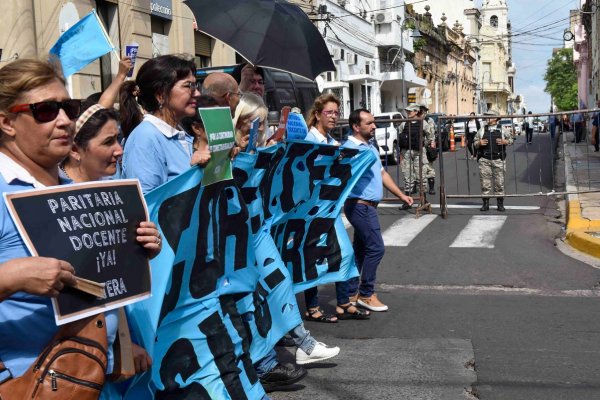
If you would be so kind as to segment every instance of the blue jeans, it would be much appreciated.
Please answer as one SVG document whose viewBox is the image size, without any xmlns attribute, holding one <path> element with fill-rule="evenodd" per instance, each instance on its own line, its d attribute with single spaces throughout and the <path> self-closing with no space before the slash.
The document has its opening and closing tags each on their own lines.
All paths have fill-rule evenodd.
<svg viewBox="0 0 600 400">
<path fill-rule="evenodd" d="M 355 231 L 353 245 L 358 270 L 360 274 L 360 281 L 358 277 L 348 280 L 348 288 L 347 293 L 352 296 L 358 292 L 362 297 L 370 297 L 374 292 L 374 288 L 377 268 L 384 255 L 385 250 L 376 208 L 371 206 L 354 202 L 347 202 L 344 207 L 345 214 L 348 220 L 352 225 Z"/>
<path fill-rule="evenodd" d="M 306 354 L 311 354 L 317 342 L 315 338 L 311 336 L 309 331 L 305 329 L 304 323 L 301 323 L 292 330 L 289 333 L 293 340 L 297 348 L 302 349 Z"/>
<path fill-rule="evenodd" d="M 273 348 L 265 357 L 254 364 L 255 369 L 258 377 L 260 378 L 271 371 L 279 363 L 277 359 L 277 353 Z"/>
<path fill-rule="evenodd" d="M 313 309 L 319 306 L 318 291 L 318 287 L 314 287 L 304 291 L 306 309 Z M 337 304 L 340 305 L 347 304 L 349 300 L 348 298 L 349 294 L 347 290 L 347 285 L 343 282 L 335 282 L 336 290 L 336 294 Z"/>
</svg>

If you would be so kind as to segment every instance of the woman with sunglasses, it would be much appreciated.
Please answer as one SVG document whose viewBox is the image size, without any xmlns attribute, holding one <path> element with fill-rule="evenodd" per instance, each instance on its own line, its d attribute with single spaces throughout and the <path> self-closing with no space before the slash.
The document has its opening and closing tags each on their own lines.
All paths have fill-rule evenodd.
<svg viewBox="0 0 600 400">
<path fill-rule="evenodd" d="M 25 59 L 12 62 L 0 69 L 0 188 L 2 193 L 71 183 L 59 176 L 59 163 L 68 155 L 72 145 L 74 126 L 73 120 L 80 116 L 81 106 L 80 100 L 70 100 L 61 71 L 51 63 Z M 13 378 L 21 376 L 35 360 L 57 331 L 50 297 L 56 297 L 65 286 L 75 285 L 74 268 L 65 261 L 42 257 L 32 257 L 10 217 L 4 198 L 0 197 L 0 294 L 0 358 L 6 368 L 2 373 L 8 371 Z M 157 230 L 139 226 L 137 240 L 147 249 L 157 249 Z M 109 312 L 105 314 L 109 349 L 109 373 L 112 368 L 112 346 L 116 333 L 116 312 Z"/>
<path fill-rule="evenodd" d="M 336 127 L 340 114 L 339 109 L 341 102 L 335 95 L 328 93 L 320 96 L 315 99 L 313 106 L 309 113 L 307 124 L 309 131 L 305 139 L 314 143 L 334 145 L 339 146 L 340 143 L 333 138 L 329 133 Z M 344 282 L 336 282 L 336 296 L 337 300 L 336 315 L 330 315 L 326 314 L 319 305 L 318 292 L 318 288 L 315 287 L 305 290 L 305 302 L 307 310 L 304 317 L 309 321 L 335 323 L 340 319 L 368 319 L 371 312 L 359 309 L 351 303 L 347 291 L 347 287 Z"/>
<path fill-rule="evenodd" d="M 123 178 L 139 178 L 144 193 L 148 192 L 189 169 L 193 150 L 193 136 L 183 130 L 180 126 L 181 119 L 196 115 L 197 98 L 200 94 L 196 86 L 195 72 L 196 70 L 194 62 L 174 55 L 165 55 L 147 61 L 140 69 L 136 77 L 137 91 L 137 101 L 148 113 L 142 116 L 139 109 L 132 107 L 122 110 L 122 119 L 127 120 L 139 120 L 143 121 L 130 133 L 125 143 L 123 159 Z M 133 103 L 133 92 L 128 91 L 123 96 L 129 103 Z"/>
</svg>

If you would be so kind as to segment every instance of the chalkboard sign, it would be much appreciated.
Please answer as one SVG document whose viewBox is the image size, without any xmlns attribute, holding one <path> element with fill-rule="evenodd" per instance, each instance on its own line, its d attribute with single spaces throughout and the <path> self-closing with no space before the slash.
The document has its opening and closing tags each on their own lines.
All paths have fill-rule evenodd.
<svg viewBox="0 0 600 400">
<path fill-rule="evenodd" d="M 56 321 L 59 325 L 112 309 L 144 299 L 150 295 L 150 270 L 146 252 L 136 241 L 136 229 L 140 222 L 148 220 L 148 214 L 138 180 L 112 180 L 59 186 L 41 189 L 4 193 L 10 213 L 31 254 L 38 256 L 51 257 L 67 261 L 74 267 L 78 277 L 105 284 L 105 298 L 101 299 L 73 288 L 65 288 L 58 297 L 52 299 Z"/>
</svg>

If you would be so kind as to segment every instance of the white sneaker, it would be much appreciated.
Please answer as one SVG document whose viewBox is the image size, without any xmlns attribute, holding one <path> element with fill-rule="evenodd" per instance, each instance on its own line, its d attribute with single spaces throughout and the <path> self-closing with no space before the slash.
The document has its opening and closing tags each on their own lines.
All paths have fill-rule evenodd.
<svg viewBox="0 0 600 400">
<path fill-rule="evenodd" d="M 318 341 L 310 355 L 308 354 L 301 349 L 299 347 L 296 352 L 296 362 L 298 365 L 302 365 L 321 361 L 332 358 L 338 355 L 340 351 L 339 347 L 329 347 L 323 343 L 319 342 Z"/>
</svg>

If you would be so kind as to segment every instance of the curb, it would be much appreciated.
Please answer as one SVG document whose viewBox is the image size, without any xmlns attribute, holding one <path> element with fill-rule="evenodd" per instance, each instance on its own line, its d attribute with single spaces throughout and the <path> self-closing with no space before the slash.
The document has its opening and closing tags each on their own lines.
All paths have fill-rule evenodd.
<svg viewBox="0 0 600 400">
<path fill-rule="evenodd" d="M 591 220 L 581 217 L 581 208 L 579 200 L 569 200 L 567 204 L 567 209 L 566 242 L 572 247 L 580 251 L 598 258 L 600 258 L 600 239 L 593 236 L 588 233 L 590 231 L 600 231 L 600 221 Z"/>
<path fill-rule="evenodd" d="M 578 195 L 574 195 L 568 194 L 566 205 L 567 210 L 566 223 L 566 242 L 572 247 L 582 252 L 595 257 L 600 258 L 600 237 L 594 237 L 587 232 L 600 231 L 600 221 L 587 219 L 582 216 L 581 204 Z M 566 185 L 568 191 L 576 191 L 577 187 L 573 184 L 574 180 L 571 173 L 572 164 L 566 143 L 566 138 L 563 134 L 563 146 L 564 162 Z"/>
</svg>

